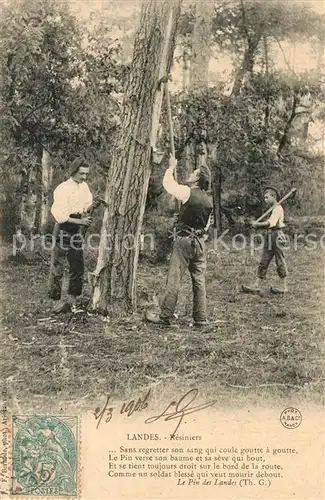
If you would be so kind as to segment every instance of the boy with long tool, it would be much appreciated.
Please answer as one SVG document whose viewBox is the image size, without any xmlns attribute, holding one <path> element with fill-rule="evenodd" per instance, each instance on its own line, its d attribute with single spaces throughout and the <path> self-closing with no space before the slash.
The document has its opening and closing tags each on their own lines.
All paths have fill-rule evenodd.
<svg viewBox="0 0 325 500">
<path fill-rule="evenodd" d="M 288 272 L 283 248 L 286 241 L 283 229 L 285 227 L 284 220 L 284 211 L 281 204 L 297 190 L 293 189 L 279 201 L 280 197 L 276 188 L 272 187 L 268 187 L 264 189 L 264 201 L 270 207 L 260 218 L 255 221 L 251 221 L 251 226 L 255 229 L 260 228 L 267 229 L 264 238 L 264 243 L 262 257 L 258 269 L 256 282 L 251 286 L 242 285 L 242 291 L 248 293 L 261 293 L 270 262 L 275 258 L 277 272 L 280 279 L 280 285 L 277 287 L 271 287 L 271 292 L 278 294 L 282 294 L 288 292 L 287 283 L 287 278 Z M 261 222 L 262 219 L 271 212 L 271 214 L 268 220 Z"/>
</svg>

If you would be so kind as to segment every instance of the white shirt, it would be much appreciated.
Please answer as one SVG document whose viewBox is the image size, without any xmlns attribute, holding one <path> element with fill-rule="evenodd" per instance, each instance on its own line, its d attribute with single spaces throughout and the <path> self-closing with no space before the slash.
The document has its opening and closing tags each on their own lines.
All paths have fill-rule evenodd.
<svg viewBox="0 0 325 500">
<path fill-rule="evenodd" d="M 178 184 L 174 178 L 173 169 L 168 168 L 164 175 L 163 182 L 163 186 L 166 191 L 177 199 L 184 203 L 190 198 L 191 188 L 188 186 Z"/>
<path fill-rule="evenodd" d="M 271 215 L 268 221 L 270 223 L 269 228 L 276 227 L 281 228 L 285 227 L 284 220 L 284 211 L 282 205 L 278 205 L 273 208 Z"/>
<path fill-rule="evenodd" d="M 92 205 L 93 197 L 88 185 L 86 182 L 78 183 L 71 178 L 67 180 L 59 185 L 54 191 L 54 201 L 51 208 L 51 212 L 57 222 L 61 224 L 67 221 L 70 215 L 74 213 L 78 213 L 82 214 L 84 212 Z"/>
<path fill-rule="evenodd" d="M 178 184 L 174 178 L 173 169 L 169 168 L 165 172 L 163 180 L 163 186 L 166 191 L 171 195 L 182 202 L 182 204 L 186 203 L 190 197 L 191 192 L 191 188 L 189 186 Z M 210 226 L 212 222 L 212 215 L 210 215 L 208 222 L 204 230 L 207 231 Z"/>
</svg>

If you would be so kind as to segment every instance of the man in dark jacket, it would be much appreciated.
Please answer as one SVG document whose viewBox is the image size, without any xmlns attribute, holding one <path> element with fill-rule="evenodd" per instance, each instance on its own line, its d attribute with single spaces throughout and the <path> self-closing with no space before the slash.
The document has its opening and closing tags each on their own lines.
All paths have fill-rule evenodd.
<svg viewBox="0 0 325 500">
<path fill-rule="evenodd" d="M 159 316 L 146 316 L 149 322 L 169 325 L 174 315 L 181 283 L 182 276 L 185 270 L 189 270 L 191 276 L 193 292 L 193 315 L 194 325 L 198 327 L 207 324 L 207 313 L 205 279 L 206 263 L 206 256 L 204 238 L 210 223 L 213 205 L 211 199 L 207 193 L 211 182 L 211 175 L 208 166 L 202 165 L 191 174 L 186 185 L 179 185 L 174 177 L 174 171 L 178 161 L 171 155 L 169 165 L 164 175 L 163 184 L 166 191 L 182 202 L 174 232 L 174 243 L 170 263 L 165 294 L 163 299 Z"/>
</svg>

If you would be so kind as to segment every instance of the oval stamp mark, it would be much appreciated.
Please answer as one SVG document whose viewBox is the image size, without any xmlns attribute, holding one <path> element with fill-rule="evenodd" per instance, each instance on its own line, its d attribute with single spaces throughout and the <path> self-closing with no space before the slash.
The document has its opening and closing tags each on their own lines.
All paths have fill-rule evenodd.
<svg viewBox="0 0 325 500">
<path fill-rule="evenodd" d="M 12 452 L 13 462 L 13 473 L 12 494 L 23 496 L 48 496 L 57 497 L 78 496 L 78 480 L 77 476 L 78 466 L 78 417 L 34 416 L 14 416 L 13 421 L 13 448 Z"/>
<path fill-rule="evenodd" d="M 302 421 L 302 416 L 301 412 L 297 409 L 292 407 L 289 407 L 282 411 L 282 412 L 280 416 L 280 420 L 283 426 L 288 429 L 295 429 L 300 426 L 300 425 Z"/>
</svg>

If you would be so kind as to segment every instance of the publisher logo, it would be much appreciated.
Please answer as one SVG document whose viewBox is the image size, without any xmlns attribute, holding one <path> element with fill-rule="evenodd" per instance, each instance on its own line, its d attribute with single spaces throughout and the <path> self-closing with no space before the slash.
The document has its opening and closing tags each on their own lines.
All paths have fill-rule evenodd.
<svg viewBox="0 0 325 500">
<path fill-rule="evenodd" d="M 288 407 L 290 408 L 287 408 L 281 413 L 280 420 L 283 426 L 288 429 L 296 429 L 301 424 L 302 420 L 302 416 L 301 412 L 297 409 L 292 407 Z"/>
</svg>

